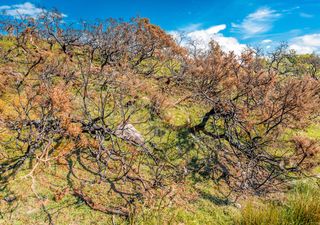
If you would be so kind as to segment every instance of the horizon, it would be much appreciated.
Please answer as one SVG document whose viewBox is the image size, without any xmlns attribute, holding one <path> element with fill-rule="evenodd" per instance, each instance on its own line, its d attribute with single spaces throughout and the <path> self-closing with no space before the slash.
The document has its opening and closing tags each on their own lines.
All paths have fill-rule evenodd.
<svg viewBox="0 0 320 225">
<path fill-rule="evenodd" d="M 258 0 L 245 3 L 239 0 L 234 0 L 227 3 L 222 3 L 218 1 L 210 1 L 206 0 L 199 4 L 194 0 L 188 0 L 181 4 L 176 1 L 170 1 L 154 2 L 142 1 L 131 3 L 127 0 L 115 3 L 98 0 L 91 1 L 89 5 L 85 0 L 76 1 L 72 0 L 67 2 L 60 0 L 49 2 L 41 0 L 28 0 L 30 1 L 16 0 L 12 1 L 4 0 L 0 4 L 0 10 L 8 16 L 13 17 L 17 17 L 18 15 L 36 17 L 41 13 L 43 9 L 47 10 L 56 9 L 64 15 L 64 21 L 71 22 L 83 20 L 90 21 L 97 19 L 114 18 L 127 20 L 133 17 L 144 17 L 149 18 L 152 23 L 157 25 L 173 36 L 182 31 L 189 39 L 207 44 L 210 40 L 214 40 L 218 42 L 224 50 L 231 51 L 238 53 L 246 46 L 260 47 L 266 51 L 272 50 L 282 42 L 286 42 L 290 48 L 301 54 L 312 53 L 320 53 L 320 30 L 316 24 L 320 22 L 320 16 L 316 14 L 320 7 L 320 2 L 315 0 L 282 2 Z"/>
</svg>

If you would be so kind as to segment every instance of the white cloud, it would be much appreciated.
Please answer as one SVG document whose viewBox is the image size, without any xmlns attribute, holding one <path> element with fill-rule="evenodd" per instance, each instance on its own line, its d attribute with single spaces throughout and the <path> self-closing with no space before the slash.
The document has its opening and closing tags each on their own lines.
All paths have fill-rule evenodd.
<svg viewBox="0 0 320 225">
<path fill-rule="evenodd" d="M 245 17 L 243 21 L 239 24 L 232 23 L 232 27 L 236 29 L 236 30 L 244 35 L 244 38 L 249 38 L 254 36 L 255 35 L 267 32 L 267 31 L 271 30 L 273 22 L 282 15 L 278 12 L 267 7 L 263 7 Z"/>
<path fill-rule="evenodd" d="M 296 52 L 302 54 L 311 53 L 315 52 L 316 53 L 320 53 L 320 33 L 315 33 L 317 34 L 312 34 L 300 36 L 293 38 L 289 41 L 289 48 L 292 49 L 296 50 Z"/>
<path fill-rule="evenodd" d="M 21 16 L 24 17 L 24 16 L 31 17 L 35 18 L 48 11 L 44 10 L 46 9 L 39 8 L 29 2 L 26 2 L 22 4 L 6 5 L 0 6 L 0 10 L 4 12 L 4 14 L 10 16 L 17 17 L 17 18 Z M 62 14 L 61 15 L 62 17 L 66 17 L 68 15 Z"/>
<path fill-rule="evenodd" d="M 264 39 L 266 40 L 262 40 L 261 43 L 264 44 L 268 44 L 272 42 L 272 40 L 268 39 Z"/>
<path fill-rule="evenodd" d="M 220 24 L 222 25 L 218 25 L 210 27 L 206 29 L 200 29 L 184 33 L 185 36 L 188 40 L 181 43 L 183 46 L 188 47 L 188 41 L 191 41 L 195 43 L 197 47 L 203 50 L 209 49 L 208 48 L 208 46 L 209 42 L 213 40 L 217 42 L 221 46 L 222 50 L 227 51 L 225 52 L 234 51 L 236 55 L 237 54 L 240 54 L 242 50 L 246 48 L 246 45 L 242 44 L 240 44 L 236 38 L 232 37 L 226 37 L 222 34 L 218 32 L 226 29 L 226 25 L 224 24 Z M 169 32 L 174 38 L 179 39 L 179 32 L 177 31 L 171 31 L 173 32 Z"/>
<path fill-rule="evenodd" d="M 36 17 L 37 17 L 44 12 L 45 12 L 45 10 L 40 8 L 35 7 L 32 3 L 28 2 L 21 4 L 17 4 L 9 6 L 8 5 L 2 6 L 1 5 L 0 9 L 4 10 L 4 13 L 7 15 L 15 17 L 23 16 Z"/>
</svg>

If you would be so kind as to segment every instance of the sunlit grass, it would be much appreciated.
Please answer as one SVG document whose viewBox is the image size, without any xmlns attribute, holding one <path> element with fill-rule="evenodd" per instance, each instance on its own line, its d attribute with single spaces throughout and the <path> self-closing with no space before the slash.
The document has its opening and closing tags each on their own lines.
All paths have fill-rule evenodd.
<svg viewBox="0 0 320 225">
<path fill-rule="evenodd" d="M 266 225 L 270 224 L 277 225 L 297 225 L 320 224 L 320 202 L 319 187 L 316 182 L 311 180 L 306 180 L 308 181 L 298 183 L 293 190 L 286 195 L 286 200 L 281 204 L 276 203 L 271 201 L 263 204 L 260 202 L 257 203 L 251 202 L 247 203 L 235 219 L 235 224 L 252 225 Z"/>
</svg>

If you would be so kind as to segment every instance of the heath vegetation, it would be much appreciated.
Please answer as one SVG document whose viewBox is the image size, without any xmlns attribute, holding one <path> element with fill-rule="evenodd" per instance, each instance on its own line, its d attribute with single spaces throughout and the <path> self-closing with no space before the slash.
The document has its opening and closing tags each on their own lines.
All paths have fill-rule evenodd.
<svg viewBox="0 0 320 225">
<path fill-rule="evenodd" d="M 299 55 L 282 45 L 267 55 L 256 49 L 247 48 L 241 55 L 222 51 L 217 42 L 211 42 L 206 50 L 181 46 L 168 34 L 145 18 L 135 18 L 129 21 L 113 20 L 67 24 L 58 12 L 46 12 L 37 19 L 29 18 L 10 19 L 5 17 L 1 20 L 0 65 L 0 222 L 7 224 L 115 224 L 122 223 L 143 224 L 320 224 L 320 200 L 318 196 L 319 156 L 320 69 L 320 57 L 314 54 Z"/>
</svg>

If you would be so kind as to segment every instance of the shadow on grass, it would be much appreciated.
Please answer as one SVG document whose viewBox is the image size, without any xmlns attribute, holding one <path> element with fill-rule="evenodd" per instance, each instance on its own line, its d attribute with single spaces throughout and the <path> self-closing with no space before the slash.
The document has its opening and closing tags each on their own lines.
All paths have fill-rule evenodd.
<svg viewBox="0 0 320 225">
<path fill-rule="evenodd" d="M 230 200 L 226 198 L 222 198 L 212 194 L 206 192 L 201 190 L 197 190 L 197 191 L 203 199 L 208 200 L 214 204 L 218 206 L 227 206 L 232 204 Z"/>
</svg>

